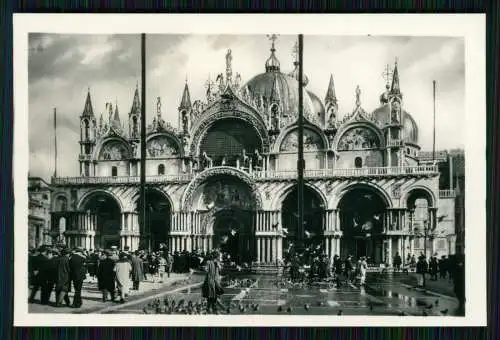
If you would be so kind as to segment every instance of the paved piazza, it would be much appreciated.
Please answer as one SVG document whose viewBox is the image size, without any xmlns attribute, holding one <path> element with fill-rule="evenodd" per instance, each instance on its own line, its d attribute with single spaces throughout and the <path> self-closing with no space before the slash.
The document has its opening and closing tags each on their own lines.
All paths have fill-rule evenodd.
<svg viewBox="0 0 500 340">
<path fill-rule="evenodd" d="M 264 314 L 305 315 L 309 314 L 318 315 L 394 315 L 431 316 L 456 315 L 458 303 L 455 298 L 432 292 L 414 288 L 399 282 L 398 278 L 391 275 L 383 279 L 378 278 L 377 274 L 369 274 L 366 287 L 361 287 L 351 284 L 343 284 L 339 289 L 332 283 L 325 282 L 305 287 L 292 287 L 279 277 L 268 275 L 244 275 L 234 279 L 242 283 L 233 287 L 226 287 L 225 292 L 220 299 L 225 308 L 219 307 L 219 314 Z M 187 314 L 187 306 L 191 300 L 193 306 L 202 301 L 200 284 L 184 289 L 176 289 L 174 293 L 157 294 L 150 299 L 145 298 L 101 311 L 105 313 L 131 313 L 168 314 L 163 310 L 156 312 L 154 306 L 155 300 L 160 302 L 162 307 L 165 300 L 174 301 L 176 306 L 174 314 Z M 252 281 L 250 287 L 245 287 L 247 279 Z M 185 307 L 178 307 L 179 303 Z"/>
</svg>

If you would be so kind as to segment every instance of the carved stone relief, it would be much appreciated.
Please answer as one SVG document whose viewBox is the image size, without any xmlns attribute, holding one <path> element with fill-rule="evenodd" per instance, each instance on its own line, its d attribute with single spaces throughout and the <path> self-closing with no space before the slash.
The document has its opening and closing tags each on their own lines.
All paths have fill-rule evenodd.
<svg viewBox="0 0 500 340">
<path fill-rule="evenodd" d="M 338 144 L 338 150 L 340 151 L 357 150 L 374 148 L 379 147 L 379 143 L 378 138 L 374 132 L 369 129 L 363 128 L 354 128 L 347 131 L 341 138 Z"/>
<path fill-rule="evenodd" d="M 177 155 L 179 154 L 177 147 L 173 141 L 169 138 L 165 136 L 158 136 L 149 141 L 146 148 L 148 157 L 165 157 Z"/>
</svg>

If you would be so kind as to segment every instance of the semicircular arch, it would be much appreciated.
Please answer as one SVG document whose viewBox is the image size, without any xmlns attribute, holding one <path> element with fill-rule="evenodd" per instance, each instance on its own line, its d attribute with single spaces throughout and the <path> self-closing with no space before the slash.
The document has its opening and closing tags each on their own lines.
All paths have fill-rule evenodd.
<svg viewBox="0 0 500 340">
<path fill-rule="evenodd" d="M 297 184 L 293 183 L 286 186 L 279 190 L 275 197 L 271 202 L 271 210 L 280 210 L 283 202 L 286 198 L 293 190 L 297 188 Z M 327 208 L 328 200 L 326 196 L 323 191 L 312 183 L 304 183 L 305 188 L 307 188 L 317 196 L 321 202 L 321 203 L 325 209 Z"/>
<path fill-rule="evenodd" d="M 116 194 L 111 191 L 106 190 L 102 189 L 96 189 L 98 190 L 93 190 L 86 193 L 82 196 L 78 202 L 77 206 L 77 210 L 80 211 L 84 211 L 86 204 L 88 204 L 95 196 L 102 195 L 106 196 L 108 198 L 112 199 L 117 204 L 120 209 L 120 212 L 124 212 L 124 205 L 122 201 Z"/>
<path fill-rule="evenodd" d="M 122 160 L 131 158 L 132 154 L 131 148 L 128 142 L 123 138 L 119 136 L 111 136 L 99 141 L 92 156 L 93 160 Z"/>
<path fill-rule="evenodd" d="M 342 200 L 345 195 L 353 190 L 360 189 L 364 189 L 372 192 L 376 194 L 380 198 L 381 198 L 385 205 L 389 208 L 393 207 L 392 201 L 390 195 L 381 187 L 373 183 L 367 182 L 362 182 L 360 183 L 355 183 L 346 186 L 342 188 L 338 194 L 332 196 L 329 206 L 332 209 L 338 209 L 339 204 Z"/>
<path fill-rule="evenodd" d="M 207 133 L 212 126 L 219 121 L 225 119 L 236 119 L 244 122 L 254 129 L 257 134 L 262 146 L 263 152 L 267 152 L 269 148 L 269 138 L 266 126 L 260 117 L 255 112 L 237 111 L 229 111 L 225 110 L 217 111 L 216 109 L 212 109 L 213 106 L 207 109 L 210 110 L 216 110 L 211 113 L 205 113 L 193 128 L 194 133 L 190 145 L 190 153 L 193 155 L 198 155 L 201 143 Z"/>
<path fill-rule="evenodd" d="M 146 196 L 149 193 L 157 194 L 168 202 L 171 210 L 174 210 L 175 207 L 174 202 L 171 198 L 169 194 L 160 188 L 156 187 L 147 187 L 146 190 Z M 140 192 L 138 191 L 134 193 L 130 200 L 131 204 L 129 211 L 130 210 L 132 211 L 136 209 L 139 203 L 140 197 Z"/>
<path fill-rule="evenodd" d="M 169 132 L 158 132 L 150 134 L 146 137 L 146 150 L 147 156 L 152 158 L 159 157 L 184 157 L 184 149 L 181 142 L 178 137 L 173 134 Z"/>
<path fill-rule="evenodd" d="M 308 122 L 304 124 L 304 151 L 313 150 L 321 150 L 328 149 L 328 140 L 322 130 L 315 125 Z M 296 122 L 285 129 L 278 137 L 273 147 L 273 152 L 278 153 L 282 151 L 295 151 L 298 146 L 298 123 Z M 291 149 L 289 150 L 281 150 L 283 149 Z"/>
<path fill-rule="evenodd" d="M 182 196 L 181 203 L 182 210 L 193 210 L 193 201 L 196 190 L 204 183 L 211 179 L 218 177 L 230 177 L 246 185 L 251 193 L 256 209 L 261 209 L 263 205 L 262 202 L 262 198 L 254 181 L 244 172 L 235 168 L 224 166 L 220 166 L 207 169 L 198 174 L 188 185 Z"/>
<path fill-rule="evenodd" d="M 345 149 L 345 145 L 343 145 L 342 141 L 349 137 L 353 137 L 350 139 L 357 139 L 352 142 L 358 142 L 361 148 L 380 148 L 385 146 L 385 140 L 383 135 L 380 129 L 376 125 L 371 122 L 367 121 L 361 121 L 357 122 L 354 122 L 347 124 L 340 129 L 335 136 L 330 147 L 334 150 Z M 352 136 L 348 135 L 352 133 Z"/>
<path fill-rule="evenodd" d="M 401 206 L 408 208 L 411 208 L 411 204 L 408 202 L 415 204 L 415 201 L 420 198 L 426 199 L 427 203 L 429 207 L 436 207 L 436 197 L 432 190 L 427 187 L 423 186 L 413 186 L 406 189 L 401 196 Z"/>
</svg>

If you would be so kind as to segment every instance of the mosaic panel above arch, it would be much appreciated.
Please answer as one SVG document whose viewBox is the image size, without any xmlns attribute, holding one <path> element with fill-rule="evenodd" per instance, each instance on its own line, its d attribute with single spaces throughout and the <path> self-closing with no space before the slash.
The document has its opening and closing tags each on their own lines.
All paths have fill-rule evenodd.
<svg viewBox="0 0 500 340">
<path fill-rule="evenodd" d="M 130 154 L 128 149 L 124 142 L 116 140 L 112 140 L 104 143 L 100 151 L 99 160 L 124 160 L 130 158 Z"/>
<path fill-rule="evenodd" d="M 325 148 L 323 141 L 320 135 L 314 131 L 309 129 L 304 129 L 303 142 L 304 140 L 304 151 L 314 151 L 321 150 Z M 280 151 L 286 152 L 291 151 L 298 151 L 298 130 L 296 129 L 287 134 L 283 140 L 280 146 Z"/>
<path fill-rule="evenodd" d="M 178 147 L 174 141 L 170 138 L 162 135 L 163 136 L 157 136 L 150 139 L 147 143 L 146 148 L 147 152 L 147 156 L 153 158 L 167 157 L 179 155 L 179 151 Z"/>
<path fill-rule="evenodd" d="M 380 147 L 380 141 L 376 133 L 370 129 L 362 127 L 356 127 L 348 130 L 343 134 L 338 143 L 337 150 L 342 151 L 359 150 L 376 148 Z"/>
</svg>

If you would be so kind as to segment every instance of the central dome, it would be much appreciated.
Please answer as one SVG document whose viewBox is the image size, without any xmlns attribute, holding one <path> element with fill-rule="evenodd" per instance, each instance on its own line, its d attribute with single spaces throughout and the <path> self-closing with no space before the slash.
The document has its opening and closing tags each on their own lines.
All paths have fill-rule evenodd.
<svg viewBox="0 0 500 340">
<path fill-rule="evenodd" d="M 271 99 L 278 100 L 283 113 L 282 115 L 298 117 L 298 112 L 299 90 L 298 81 L 290 76 L 279 72 L 267 72 L 255 76 L 245 84 L 248 89 L 252 98 L 261 98 L 267 101 Z M 313 101 L 308 91 L 306 91 L 302 86 L 303 95 L 304 113 L 304 117 L 310 119 L 313 113 L 317 114 Z"/>
</svg>

